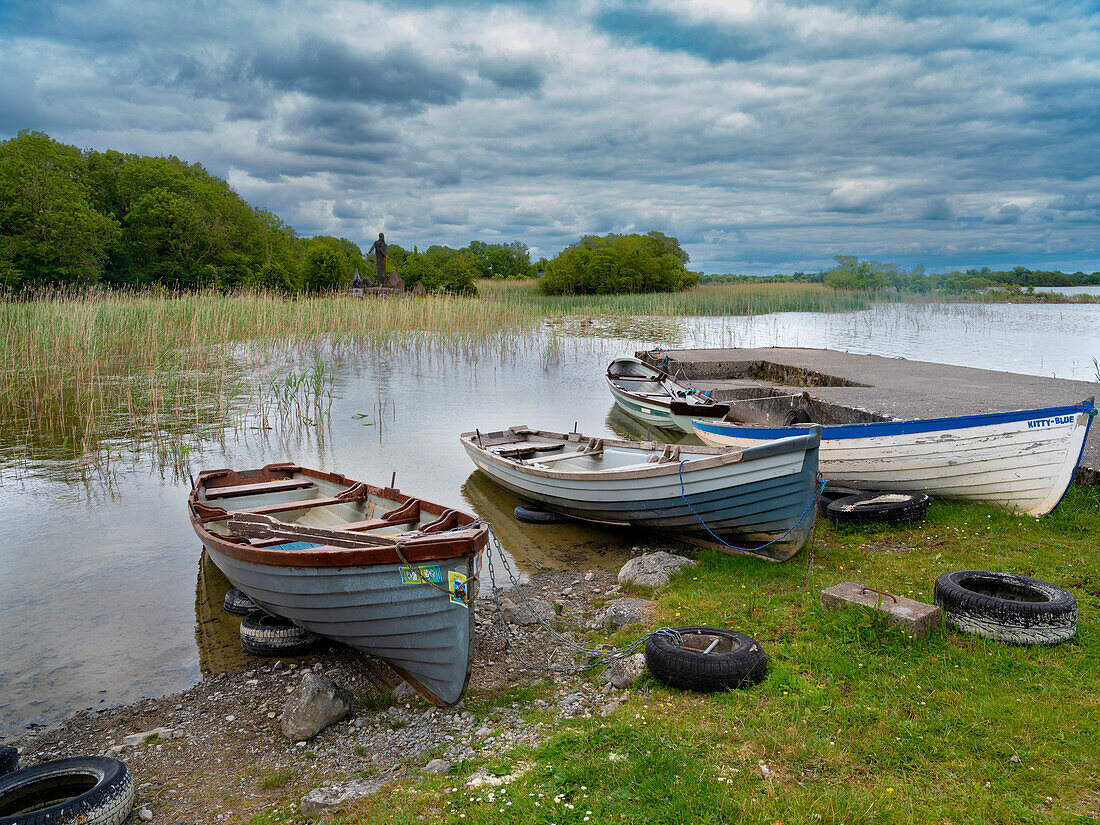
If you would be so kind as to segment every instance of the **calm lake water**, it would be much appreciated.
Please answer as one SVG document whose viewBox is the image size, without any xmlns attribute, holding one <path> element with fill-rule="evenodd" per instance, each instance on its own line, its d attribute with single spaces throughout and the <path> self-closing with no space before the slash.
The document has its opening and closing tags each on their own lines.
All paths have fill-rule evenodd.
<svg viewBox="0 0 1100 825">
<path fill-rule="evenodd" d="M 655 437 L 615 410 L 602 378 L 606 363 L 617 353 L 655 346 L 786 346 L 821 347 L 1080 380 L 1095 380 L 1092 357 L 1100 357 L 1100 305 L 889 305 L 851 314 L 784 313 L 750 318 L 639 319 L 627 324 L 585 320 L 555 322 L 517 352 L 490 348 L 461 355 L 436 350 L 345 353 L 330 359 L 334 380 L 332 405 L 324 426 L 281 431 L 239 430 L 192 453 L 189 468 L 260 466 L 273 461 L 292 460 L 381 484 L 395 471 L 401 489 L 441 503 L 470 509 L 492 520 L 516 567 L 618 565 L 639 537 L 629 532 L 568 524 L 550 528 L 517 524 L 510 514 L 517 501 L 476 474 L 456 440 L 460 431 L 523 424 L 602 435 Z M 203 556 L 184 513 L 188 483 L 141 455 L 108 483 L 75 481 L 70 464 L 25 454 L 22 446 L 0 436 L 0 503 L 6 518 L 0 546 L 0 714 L 0 738 L 14 736 L 31 723 L 49 724 L 76 710 L 171 693 L 194 684 L 204 671 L 228 670 L 246 661 L 236 645 L 236 623 L 218 607 L 227 584 Z"/>
</svg>

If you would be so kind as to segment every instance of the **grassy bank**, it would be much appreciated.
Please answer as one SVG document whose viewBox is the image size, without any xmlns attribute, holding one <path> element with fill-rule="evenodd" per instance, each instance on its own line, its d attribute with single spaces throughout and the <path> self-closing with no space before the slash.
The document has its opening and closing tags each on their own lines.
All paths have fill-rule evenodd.
<svg viewBox="0 0 1100 825">
<path fill-rule="evenodd" d="M 596 823 L 619 822 L 686 823 L 1089 823 L 1100 819 L 1100 771 L 1095 763 L 1096 731 L 1100 730 L 1100 568 L 1095 537 L 1100 534 L 1100 489 L 1073 488 L 1055 513 L 1041 519 L 1023 518 L 977 504 L 934 502 L 924 523 L 902 528 L 819 526 L 813 574 L 804 590 L 805 557 L 779 566 L 704 551 L 699 564 L 656 595 L 660 614 L 652 626 L 694 624 L 733 627 L 758 638 L 770 656 L 767 680 L 748 690 L 708 696 L 672 690 L 647 677 L 631 699 L 611 716 L 562 721 L 551 711 L 532 711 L 531 718 L 551 725 L 552 735 L 540 748 L 518 750 L 482 764 L 463 763 L 441 778 L 402 782 L 349 809 L 329 822 Z M 1079 602 L 1079 631 L 1075 640 L 1048 648 L 1015 647 L 941 629 L 914 640 L 870 611 L 821 612 L 819 590 L 848 579 L 928 602 L 936 575 L 964 568 L 1001 569 L 1031 574 L 1070 589 Z M 551 689 L 534 687 L 469 700 L 491 719 L 493 704 L 531 703 Z M 497 787 L 467 788 L 466 779 L 478 767 L 501 776 L 521 774 Z M 592 641 L 621 642 L 638 634 L 627 628 L 612 636 L 594 633 Z M 293 821 L 274 811 L 251 820 L 255 824 Z"/>
</svg>

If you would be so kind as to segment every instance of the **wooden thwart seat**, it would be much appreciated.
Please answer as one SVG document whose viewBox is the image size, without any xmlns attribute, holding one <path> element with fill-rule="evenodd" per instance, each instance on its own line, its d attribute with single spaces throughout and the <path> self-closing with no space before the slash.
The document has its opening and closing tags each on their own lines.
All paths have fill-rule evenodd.
<svg viewBox="0 0 1100 825">
<path fill-rule="evenodd" d="M 247 484 L 219 487 L 207 487 L 205 496 L 208 500 L 246 495 L 254 495 L 298 489 L 305 489 L 314 487 L 314 481 L 304 478 L 294 478 Z"/>
<path fill-rule="evenodd" d="M 576 451 L 559 455 L 531 459 L 522 463 L 537 464 L 547 464 L 582 457 L 593 457 L 602 455 L 604 448 L 604 443 L 602 439 L 590 439 L 588 443 L 581 449 Z"/>
<path fill-rule="evenodd" d="M 275 540 L 286 542 L 303 541 L 332 546 L 349 548 L 369 546 L 392 546 L 398 543 L 400 537 L 358 533 L 344 529 L 316 527 L 283 522 L 268 515 L 254 513 L 234 512 L 229 521 L 229 531 L 231 536 L 240 536 L 254 539 Z"/>
<path fill-rule="evenodd" d="M 248 508 L 235 509 L 231 512 L 220 506 L 204 504 L 200 502 L 195 503 L 193 510 L 200 516 L 203 523 L 227 520 L 235 513 L 258 514 L 267 514 L 287 512 L 324 506 L 328 506 L 365 500 L 369 493 L 366 485 L 360 483 L 335 496 L 279 503 Z"/>
</svg>

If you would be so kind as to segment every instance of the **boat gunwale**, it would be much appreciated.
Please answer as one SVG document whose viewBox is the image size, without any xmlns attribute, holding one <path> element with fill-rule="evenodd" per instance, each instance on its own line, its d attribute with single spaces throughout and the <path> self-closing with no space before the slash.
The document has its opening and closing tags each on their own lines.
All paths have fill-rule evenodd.
<svg viewBox="0 0 1100 825">
<path fill-rule="evenodd" d="M 370 545 L 359 548 L 345 548 L 322 544 L 303 550 L 291 550 L 251 545 L 245 540 L 237 541 L 208 529 L 195 508 L 200 490 L 213 488 L 207 482 L 241 472 L 227 469 L 201 471 L 188 497 L 188 512 L 195 532 L 205 547 L 241 561 L 276 567 L 304 567 L 327 568 L 362 567 L 473 557 L 488 543 L 488 525 L 465 512 L 401 493 L 398 489 L 380 487 L 348 478 L 344 475 L 316 470 L 292 463 L 267 464 L 257 471 L 259 477 L 273 471 L 297 473 L 320 480 L 343 485 L 348 488 L 361 483 L 370 495 L 392 501 L 401 506 L 414 498 L 424 511 L 437 516 L 449 510 L 454 511 L 460 525 L 468 529 L 429 534 L 402 539 L 400 533 L 392 538 L 401 539 L 396 546 Z"/>
<path fill-rule="evenodd" d="M 1089 412 L 1095 409 L 1094 397 L 1077 404 L 1046 408 L 975 414 L 964 416 L 908 419 L 892 421 L 829 425 L 822 425 L 821 442 L 849 439 L 911 435 L 950 429 L 964 429 L 1022 422 L 1034 418 L 1084 414 L 1090 419 Z M 777 427 L 698 419 L 692 421 L 693 429 L 715 435 L 766 441 L 800 432 L 806 425 Z M 1081 422 L 1075 421 L 1057 426 L 1080 426 Z"/>
<path fill-rule="evenodd" d="M 460 439 L 467 450 L 483 456 L 499 466 L 517 471 L 522 474 L 560 480 L 584 481 L 619 480 L 650 478 L 689 473 L 744 463 L 776 455 L 809 451 L 819 446 L 821 428 L 803 430 L 789 437 L 770 441 L 766 444 L 742 449 L 691 445 L 669 445 L 653 441 L 638 442 L 619 439 L 601 438 L 605 446 L 654 451 L 671 446 L 677 448 L 680 454 L 701 454 L 708 457 L 690 461 L 648 462 L 594 471 L 581 471 L 557 470 L 519 462 L 503 457 L 476 443 L 476 439 L 508 434 L 529 435 L 574 443 L 580 448 L 590 437 L 575 433 L 566 434 L 532 429 L 521 425 L 490 433 L 467 432 L 460 435 Z"/>
</svg>

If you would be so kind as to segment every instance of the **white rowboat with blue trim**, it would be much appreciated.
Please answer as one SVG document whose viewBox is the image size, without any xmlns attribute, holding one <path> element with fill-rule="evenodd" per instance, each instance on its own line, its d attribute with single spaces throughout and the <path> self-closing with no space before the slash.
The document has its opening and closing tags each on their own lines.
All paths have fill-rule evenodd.
<svg viewBox="0 0 1100 825">
<path fill-rule="evenodd" d="M 608 367 L 606 374 L 608 385 L 616 404 L 629 415 L 643 422 L 661 428 L 676 429 L 693 434 L 692 419 L 724 419 L 730 408 L 664 371 L 633 356 L 623 355 L 615 358 Z"/>
<path fill-rule="evenodd" d="M 1096 408 L 1092 398 L 1078 405 L 944 418 L 823 426 L 820 453 L 820 470 L 825 479 L 860 489 L 922 492 L 936 496 L 984 501 L 1035 516 L 1050 512 L 1064 495 L 1075 474 Z M 706 444 L 743 449 L 802 431 L 800 427 L 771 427 L 698 420 L 692 423 L 695 432 Z"/>
<path fill-rule="evenodd" d="M 563 434 L 517 426 L 491 433 L 470 432 L 461 435 L 461 443 L 477 467 L 493 481 L 518 496 L 561 514 L 586 521 L 659 530 L 692 542 L 780 561 L 796 555 L 807 541 L 814 524 L 819 428 L 803 429 L 789 437 L 743 450 L 592 438 L 575 433 Z"/>
</svg>

